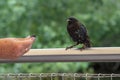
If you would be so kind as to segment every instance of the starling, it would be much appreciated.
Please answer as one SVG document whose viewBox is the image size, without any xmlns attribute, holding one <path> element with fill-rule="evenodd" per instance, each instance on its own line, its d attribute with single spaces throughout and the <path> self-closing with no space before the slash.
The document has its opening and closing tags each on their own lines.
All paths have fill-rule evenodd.
<svg viewBox="0 0 120 80">
<path fill-rule="evenodd" d="M 66 50 L 74 47 L 75 46 L 80 45 L 78 44 L 83 44 L 82 48 L 79 49 L 81 50 L 86 48 L 90 48 L 91 46 L 90 40 L 88 35 L 87 32 L 87 31 L 84 25 L 77 20 L 76 18 L 72 17 L 71 17 L 67 19 L 68 23 L 67 26 L 67 30 L 70 36 L 75 43 L 75 44 L 66 48 Z"/>
</svg>

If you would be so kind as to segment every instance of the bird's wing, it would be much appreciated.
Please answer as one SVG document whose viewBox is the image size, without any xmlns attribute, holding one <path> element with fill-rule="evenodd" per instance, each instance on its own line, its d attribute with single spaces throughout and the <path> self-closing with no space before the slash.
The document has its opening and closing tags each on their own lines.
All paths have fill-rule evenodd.
<svg viewBox="0 0 120 80">
<path fill-rule="evenodd" d="M 83 24 L 81 25 L 80 25 L 78 30 L 77 31 L 78 37 L 82 40 L 84 40 L 87 34 L 87 31 Z"/>
<path fill-rule="evenodd" d="M 72 39 L 72 40 L 76 42 L 78 37 L 76 34 L 75 30 L 69 27 L 67 27 L 67 30 Z"/>
<path fill-rule="evenodd" d="M 87 32 L 86 27 L 82 24 L 79 26 L 81 27 L 81 31 L 86 34 L 87 34 Z"/>
</svg>

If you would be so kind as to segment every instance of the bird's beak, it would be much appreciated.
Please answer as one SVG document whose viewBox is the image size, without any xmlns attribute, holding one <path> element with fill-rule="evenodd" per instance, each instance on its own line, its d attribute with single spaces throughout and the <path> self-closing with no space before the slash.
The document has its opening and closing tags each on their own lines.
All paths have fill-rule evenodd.
<svg viewBox="0 0 120 80">
<path fill-rule="evenodd" d="M 71 21 L 69 20 L 71 19 L 67 19 L 67 22 Z"/>
</svg>

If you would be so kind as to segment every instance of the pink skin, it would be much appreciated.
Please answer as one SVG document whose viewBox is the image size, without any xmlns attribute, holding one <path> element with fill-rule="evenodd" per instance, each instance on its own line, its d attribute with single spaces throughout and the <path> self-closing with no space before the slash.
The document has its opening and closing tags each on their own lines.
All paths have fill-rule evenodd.
<svg viewBox="0 0 120 80">
<path fill-rule="evenodd" d="M 30 49 L 32 45 L 35 40 L 35 37 L 33 36 L 29 36 L 25 38 L 1 38 L 0 41 L 0 45 L 1 43 L 0 48 L 0 59 L 14 59 L 18 58 L 23 55 L 30 50 Z"/>
</svg>

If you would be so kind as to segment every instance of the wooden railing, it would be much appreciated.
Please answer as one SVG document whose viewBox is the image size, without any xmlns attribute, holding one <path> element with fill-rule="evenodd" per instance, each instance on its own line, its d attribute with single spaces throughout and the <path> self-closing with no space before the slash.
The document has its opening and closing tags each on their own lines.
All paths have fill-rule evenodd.
<svg viewBox="0 0 120 80">
<path fill-rule="evenodd" d="M 0 63 L 9 63 L 13 62 L 11 63 L 16 62 L 85 62 L 83 61 L 88 62 L 107 62 L 107 61 L 111 62 L 120 61 L 120 47 L 95 47 L 88 49 L 80 51 L 81 50 L 75 49 L 66 50 L 63 48 L 56 48 L 40 49 L 32 49 L 27 53 L 21 57 L 17 59 L 13 60 L 0 59 Z"/>
</svg>

